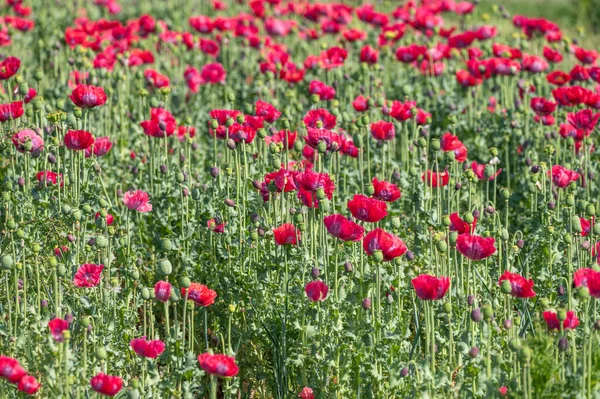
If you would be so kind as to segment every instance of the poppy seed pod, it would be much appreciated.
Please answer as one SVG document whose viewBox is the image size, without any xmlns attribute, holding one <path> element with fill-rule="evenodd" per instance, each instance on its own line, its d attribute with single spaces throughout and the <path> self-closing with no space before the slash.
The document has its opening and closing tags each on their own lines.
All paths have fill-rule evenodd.
<svg viewBox="0 0 600 399">
<path fill-rule="evenodd" d="M 583 285 L 579 287 L 578 287 L 576 291 L 577 297 L 583 300 L 588 299 L 590 296 L 590 292 L 588 287 Z"/>
<path fill-rule="evenodd" d="M 150 291 L 147 287 L 143 287 L 145 288 L 142 288 L 141 293 L 142 299 L 147 300 L 150 298 Z"/>
<path fill-rule="evenodd" d="M 13 258 L 9 255 L 3 255 L 1 259 L 0 257 L 0 263 L 3 269 L 8 270 L 12 269 L 12 268 L 14 264 Z"/>
<path fill-rule="evenodd" d="M 529 347 L 525 346 L 524 346 L 519 349 L 518 354 L 519 359 L 524 362 L 529 362 L 531 358 L 531 350 Z"/>
<path fill-rule="evenodd" d="M 163 275 L 170 275 L 172 272 L 172 267 L 171 262 L 167 259 L 162 259 L 158 261 L 158 272 Z"/>
<path fill-rule="evenodd" d="M 490 320 L 493 316 L 494 315 L 493 308 L 489 305 L 485 305 L 481 308 L 483 315 L 483 316 L 486 320 Z"/>
<path fill-rule="evenodd" d="M 375 250 L 373 253 L 373 257 L 374 261 L 378 262 L 382 262 L 384 257 L 383 252 L 380 250 Z"/>
</svg>

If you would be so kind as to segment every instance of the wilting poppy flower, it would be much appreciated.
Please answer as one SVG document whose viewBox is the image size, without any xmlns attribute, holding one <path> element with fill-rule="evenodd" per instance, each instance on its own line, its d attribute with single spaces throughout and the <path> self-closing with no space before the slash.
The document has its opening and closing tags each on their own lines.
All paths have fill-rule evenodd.
<svg viewBox="0 0 600 399">
<path fill-rule="evenodd" d="M 499 280 L 498 285 L 502 285 L 502 282 L 506 280 L 510 282 L 511 288 L 510 294 L 515 297 L 520 298 L 526 298 L 535 297 L 536 294 L 533 290 L 534 282 L 530 279 L 528 280 L 518 274 L 505 271 L 505 273 L 501 276 Z"/>
<path fill-rule="evenodd" d="M 471 164 L 471 168 L 473 172 L 477 177 L 480 180 L 484 180 L 491 181 L 495 179 L 500 173 L 503 169 L 497 169 L 493 174 L 486 176 L 486 175 L 485 171 L 488 166 L 493 167 L 491 165 L 483 164 L 479 164 L 475 161 Z"/>
<path fill-rule="evenodd" d="M 376 223 L 387 216 L 387 206 L 386 202 L 374 198 L 370 198 L 361 194 L 357 194 L 348 202 L 347 206 L 354 217 L 365 222 Z"/>
<path fill-rule="evenodd" d="M 492 255 L 496 252 L 495 241 L 494 237 L 484 237 L 467 234 L 460 234 L 457 239 L 456 244 L 457 250 L 464 256 L 472 260 L 479 260 L 484 259 Z"/>
<path fill-rule="evenodd" d="M 467 149 L 457 136 L 453 135 L 449 132 L 446 132 L 442 137 L 440 141 L 440 148 L 445 152 L 453 151 L 455 153 L 455 157 L 456 161 L 460 162 L 464 162 L 467 158 Z"/>
<path fill-rule="evenodd" d="M 168 301 L 171 295 L 171 290 L 172 286 L 169 282 L 165 281 L 159 281 L 155 284 L 154 289 L 155 299 L 160 302 L 164 302 L 163 303 Z"/>
<path fill-rule="evenodd" d="M 107 97 L 102 87 L 98 87 L 90 85 L 78 85 L 72 92 L 69 97 L 75 105 L 81 108 L 93 108 L 97 106 L 100 106 L 106 103 Z"/>
<path fill-rule="evenodd" d="M 95 141 L 93 136 L 90 132 L 82 130 L 69 130 L 64 138 L 64 143 L 67 148 L 77 151 L 81 150 L 85 150 L 89 148 Z"/>
<path fill-rule="evenodd" d="M 239 369 L 235 362 L 235 358 L 221 354 L 204 353 L 198 356 L 198 361 L 200 366 L 206 373 L 222 377 L 233 377 L 237 375 L 239 371 Z"/>
<path fill-rule="evenodd" d="M 18 132 L 12 137 L 12 141 L 17 151 L 24 153 L 26 152 L 34 154 L 38 154 L 42 151 L 44 147 L 44 143 L 43 139 L 32 130 L 26 129 Z"/>
<path fill-rule="evenodd" d="M 187 298 L 192 301 L 199 306 L 207 307 L 213 304 L 215 299 L 217 296 L 216 292 L 212 290 L 206 286 L 198 283 L 192 283 L 188 288 L 182 287 L 181 290 L 182 297 L 186 298 L 185 297 L 187 292 Z"/>
<path fill-rule="evenodd" d="M 297 241 L 300 237 L 300 231 L 296 229 L 296 228 L 293 224 L 287 223 L 289 224 L 284 224 L 278 227 L 273 229 L 274 238 L 276 243 L 279 245 L 296 245 Z"/>
<path fill-rule="evenodd" d="M 165 343 L 160 340 L 146 340 L 146 336 L 142 336 L 144 337 L 134 339 L 130 341 L 130 347 L 134 350 L 136 354 L 142 357 L 154 359 L 161 355 L 165 349 Z"/>
<path fill-rule="evenodd" d="M 554 165 L 551 171 L 548 171 L 548 176 L 551 176 L 554 185 L 560 188 L 566 188 L 572 182 L 576 181 L 580 178 L 580 174 L 574 171 L 567 169 L 560 165 Z"/>
<path fill-rule="evenodd" d="M 430 170 L 426 170 L 428 171 L 422 175 L 422 181 L 426 182 L 430 187 L 442 187 L 446 186 L 449 182 L 449 175 L 448 171 L 438 172 L 434 172 Z"/>
<path fill-rule="evenodd" d="M 549 330 L 560 330 L 560 321 L 558 320 L 557 313 L 553 311 L 544 311 L 543 316 Z M 573 311 L 568 311 L 566 314 L 566 318 L 563 322 L 563 329 L 569 329 L 574 330 L 579 324 L 579 320 Z"/>
<path fill-rule="evenodd" d="M 393 123 L 384 121 L 379 121 L 371 124 L 370 129 L 372 137 L 377 140 L 392 140 L 395 136 L 395 129 Z"/>
<path fill-rule="evenodd" d="M 121 391 L 122 387 L 122 379 L 117 376 L 107 375 L 103 373 L 99 373 L 90 380 L 90 384 L 93 390 L 103 395 L 108 396 L 114 396 Z"/>
<path fill-rule="evenodd" d="M 6 379 L 8 382 L 15 383 L 19 382 L 20 379 L 26 375 L 26 371 L 24 369 L 16 359 L 10 357 L 4 356 L 0 356 L 0 377 Z"/>
<path fill-rule="evenodd" d="M 18 58 L 10 56 L 3 60 L 0 64 L 0 80 L 6 80 L 15 75 L 19 69 L 21 62 Z"/>
<path fill-rule="evenodd" d="M 387 232 L 380 228 L 377 228 L 366 235 L 363 240 L 363 249 L 367 254 L 371 255 L 376 251 L 382 251 L 384 261 L 390 261 L 397 257 L 401 256 L 407 251 L 407 247 L 401 239 Z"/>
<path fill-rule="evenodd" d="M 266 102 L 258 100 L 256 103 L 256 115 L 264 118 L 267 122 L 272 123 L 280 117 L 281 112 L 277 110 L 274 106 Z"/>
<path fill-rule="evenodd" d="M 150 198 L 148 193 L 144 191 L 140 190 L 134 191 L 127 191 L 123 196 L 123 201 L 126 206 L 129 210 L 134 210 L 143 213 L 152 211 L 152 204 L 149 203 Z"/>
<path fill-rule="evenodd" d="M 23 101 L 17 101 L 7 104 L 0 104 L 0 122 L 5 122 L 13 120 L 18 118 L 22 116 L 24 112 L 23 107 Z"/>
<path fill-rule="evenodd" d="M 64 342 L 63 330 L 64 331 L 69 329 L 69 321 L 58 318 L 55 318 L 48 322 L 48 327 L 54 340 L 57 342 Z"/>
<path fill-rule="evenodd" d="M 477 220 L 478 219 L 474 218 L 472 223 L 470 224 L 466 222 L 455 212 L 450 215 L 449 217 L 451 224 L 449 227 L 449 231 L 455 231 L 459 234 L 471 234 L 474 232 Z"/>
<path fill-rule="evenodd" d="M 374 177 L 372 183 L 374 190 L 373 197 L 386 202 L 393 202 L 401 198 L 401 193 L 398 187 L 392 183 L 385 181 L 381 180 L 381 181 Z"/>
<path fill-rule="evenodd" d="M 81 288 L 89 288 L 97 286 L 100 282 L 101 274 L 104 268 L 104 265 L 90 264 L 82 264 L 79 268 L 75 274 L 73 280 L 74 286 Z"/>
<path fill-rule="evenodd" d="M 302 399 L 315 399 L 315 397 L 312 389 L 308 387 L 304 387 L 300 393 L 298 395 L 299 398 Z"/>
<path fill-rule="evenodd" d="M 324 223 L 327 230 L 331 235 L 344 241 L 360 241 L 363 237 L 364 231 L 363 227 L 350 220 L 344 216 L 339 214 L 335 214 L 324 217 Z"/>
<path fill-rule="evenodd" d="M 54 185 L 57 184 L 59 180 L 61 188 L 64 184 L 62 177 L 62 174 L 58 174 L 54 172 L 50 171 L 41 171 L 36 174 L 36 178 L 40 183 L 44 182 L 46 184 L 52 184 Z"/>
<path fill-rule="evenodd" d="M 412 285 L 418 297 L 423 300 L 438 300 L 444 297 L 450 285 L 450 279 L 447 277 L 437 277 L 426 274 L 422 274 L 411 280 Z"/>
<path fill-rule="evenodd" d="M 40 389 L 41 385 L 34 376 L 28 375 L 24 375 L 19 381 L 17 386 L 18 390 L 28 395 L 33 395 Z"/>
<path fill-rule="evenodd" d="M 109 137 L 105 136 L 105 137 L 96 138 L 91 148 L 86 148 L 85 152 L 86 159 L 87 158 L 91 157 L 92 153 L 97 157 L 101 157 L 105 155 L 109 152 L 113 145 Z"/>
<path fill-rule="evenodd" d="M 314 302 L 323 300 L 327 298 L 329 288 L 326 284 L 321 281 L 312 281 L 306 285 L 305 290 L 308 299 Z"/>
</svg>

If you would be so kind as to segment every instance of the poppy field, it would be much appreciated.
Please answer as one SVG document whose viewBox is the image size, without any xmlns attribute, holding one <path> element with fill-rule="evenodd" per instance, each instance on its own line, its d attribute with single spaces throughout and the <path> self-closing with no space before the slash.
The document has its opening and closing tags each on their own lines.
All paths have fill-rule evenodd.
<svg viewBox="0 0 600 399">
<path fill-rule="evenodd" d="M 72 1 L 2 0 L 0 12 L 0 398 L 300 398 L 597 398 L 600 391 L 600 225 L 594 222 L 600 199 L 598 124 L 600 117 L 600 70 L 595 38 L 540 17 L 519 15 L 499 4 L 484 12 L 477 1 L 434 0 L 382 1 L 203 0 L 143 1 L 107 0 Z"/>
</svg>

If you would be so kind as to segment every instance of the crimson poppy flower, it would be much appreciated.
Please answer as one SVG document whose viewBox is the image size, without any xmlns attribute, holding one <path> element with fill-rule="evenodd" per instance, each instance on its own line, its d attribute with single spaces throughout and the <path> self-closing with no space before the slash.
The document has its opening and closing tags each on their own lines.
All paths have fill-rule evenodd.
<svg viewBox="0 0 600 399">
<path fill-rule="evenodd" d="M 543 58 L 536 56 L 529 55 L 525 54 L 523 57 L 522 64 L 523 69 L 531 73 L 539 73 L 545 71 L 549 66 L 547 62 Z"/>
<path fill-rule="evenodd" d="M 568 87 L 560 87 L 552 91 L 552 94 L 556 101 L 562 106 L 574 106 L 582 104 L 586 102 L 587 98 L 591 93 L 590 91 L 580 86 L 570 86 Z"/>
<path fill-rule="evenodd" d="M 226 72 L 221 63 L 211 63 L 204 65 L 200 71 L 200 83 L 205 84 L 210 84 L 225 83 L 226 76 Z"/>
<path fill-rule="evenodd" d="M 122 388 L 122 379 L 117 376 L 107 375 L 103 373 L 99 373 L 90 380 L 90 384 L 93 390 L 103 395 L 108 396 L 113 396 L 117 395 Z"/>
<path fill-rule="evenodd" d="M 24 375 L 19 381 L 17 387 L 18 390 L 28 395 L 33 395 L 40 389 L 41 385 L 34 376 L 28 375 Z"/>
<path fill-rule="evenodd" d="M 534 283 L 532 279 L 527 280 L 527 279 L 518 274 L 505 271 L 498 281 L 498 286 L 502 285 L 502 282 L 506 280 L 510 282 L 511 288 L 511 296 L 519 298 L 528 298 L 537 296 L 533 289 Z"/>
<path fill-rule="evenodd" d="M 574 171 L 567 169 L 560 165 L 554 165 L 550 171 L 548 171 L 548 176 L 551 176 L 554 185 L 560 188 L 566 188 L 571 182 L 575 182 L 580 178 L 580 174 Z"/>
<path fill-rule="evenodd" d="M 126 206 L 129 210 L 134 210 L 143 213 L 152 211 L 152 204 L 149 203 L 150 198 L 148 193 L 144 191 L 140 190 L 134 191 L 127 191 L 123 196 L 123 201 Z"/>
<path fill-rule="evenodd" d="M 449 182 L 449 171 L 438 172 L 434 172 L 428 169 L 422 176 L 422 181 L 427 182 L 425 183 L 431 187 L 442 187 L 446 186 Z"/>
<path fill-rule="evenodd" d="M 375 223 L 381 220 L 387 216 L 387 203 L 375 198 L 370 198 L 360 194 L 355 194 L 352 200 L 348 201 L 347 207 L 354 217 L 365 222 Z"/>
<path fill-rule="evenodd" d="M 567 113 L 567 120 L 573 127 L 577 129 L 586 131 L 590 131 L 594 129 L 598 120 L 600 117 L 600 113 L 594 114 L 592 110 L 588 109 L 584 109 L 579 111 L 575 113 Z"/>
<path fill-rule="evenodd" d="M 360 61 L 369 64 L 376 64 L 378 61 L 379 54 L 378 50 L 368 45 L 364 45 L 361 50 L 359 57 L 360 57 Z"/>
<path fill-rule="evenodd" d="M 363 112 L 369 109 L 369 106 L 368 101 L 364 96 L 360 95 L 356 97 L 352 103 L 353 108 L 358 112 Z"/>
<path fill-rule="evenodd" d="M 161 74 L 155 70 L 151 69 L 144 70 L 144 77 L 148 83 L 158 89 L 170 86 L 170 79 L 165 75 Z"/>
<path fill-rule="evenodd" d="M 403 255 L 407 251 L 407 247 L 401 239 L 387 232 L 380 228 L 377 228 L 366 235 L 363 240 L 363 249 L 367 254 L 371 255 L 376 251 L 382 251 L 384 261 L 390 261 Z"/>
<path fill-rule="evenodd" d="M 573 285 L 577 288 L 583 286 L 587 287 L 589 278 L 591 276 L 598 273 L 598 272 L 590 268 L 582 268 L 574 272 L 573 279 Z"/>
<path fill-rule="evenodd" d="M 73 280 L 74 286 L 81 288 L 88 288 L 95 287 L 99 284 L 104 265 L 90 264 L 82 264 L 79 268 L 75 274 Z"/>
<path fill-rule="evenodd" d="M 432 115 L 432 114 L 427 112 L 422 109 L 418 108 L 417 110 L 417 114 L 415 118 L 416 123 L 419 125 L 425 125 L 429 123 L 430 123 L 430 119 Z"/>
<path fill-rule="evenodd" d="M 158 138 L 162 138 L 173 135 L 177 127 L 176 120 L 170 112 L 162 108 L 151 108 L 151 116 L 150 120 L 143 121 L 139 124 L 143 129 L 146 135 Z"/>
<path fill-rule="evenodd" d="M 77 151 L 81 150 L 85 150 L 89 148 L 93 144 L 95 140 L 93 136 L 90 132 L 82 130 L 69 130 L 64 138 L 64 143 L 67 148 Z"/>
<path fill-rule="evenodd" d="M 219 55 L 220 51 L 220 48 L 218 42 L 213 40 L 202 38 L 200 38 L 199 45 L 200 50 L 205 54 L 206 54 L 215 58 Z"/>
<path fill-rule="evenodd" d="M 146 340 L 146 336 L 142 336 L 144 337 L 134 339 L 130 341 L 130 345 L 136 354 L 142 357 L 154 359 L 161 355 L 165 349 L 165 343 L 160 340 Z"/>
<path fill-rule="evenodd" d="M 36 178 L 40 183 L 44 182 L 46 184 L 50 184 L 54 185 L 58 183 L 60 181 L 61 188 L 64 184 L 64 182 L 62 178 L 62 174 L 59 174 L 55 172 L 49 171 L 41 171 L 36 174 Z"/>
<path fill-rule="evenodd" d="M 575 51 L 574 54 L 575 56 L 581 63 L 590 65 L 595 63 L 599 55 L 597 51 L 593 50 L 587 50 L 580 47 L 575 47 Z"/>
<path fill-rule="evenodd" d="M 403 103 L 394 99 L 387 113 L 390 116 L 397 120 L 402 122 L 413 118 L 414 114 L 413 113 L 413 109 L 416 108 L 416 101 L 407 101 Z"/>
<path fill-rule="evenodd" d="M 363 237 L 364 231 L 363 227 L 359 225 L 342 215 L 338 214 L 335 214 L 324 217 L 324 223 L 329 234 L 344 241 L 360 241 Z"/>
<path fill-rule="evenodd" d="M 37 91 L 33 88 L 30 88 L 27 93 L 28 94 L 25 94 L 23 98 L 25 103 L 27 104 L 31 102 L 37 95 Z"/>
<path fill-rule="evenodd" d="M 155 284 L 154 289 L 155 299 L 160 302 L 166 302 L 170 299 L 172 286 L 169 282 L 165 281 L 159 281 Z"/>
<path fill-rule="evenodd" d="M 418 297 L 422 300 L 438 300 L 444 297 L 450 285 L 450 279 L 447 277 L 438 277 L 426 274 L 422 274 L 411 280 L 412 285 Z"/>
<path fill-rule="evenodd" d="M 570 76 L 572 81 L 580 81 L 580 82 L 589 80 L 590 78 L 590 74 L 587 68 L 584 67 L 580 65 L 575 65 L 571 70 L 569 73 Z"/>
<path fill-rule="evenodd" d="M 213 290 L 204 285 L 197 283 L 191 283 L 188 288 L 182 287 L 181 290 L 181 295 L 185 298 L 187 292 L 187 299 L 193 302 L 198 306 L 207 307 L 213 304 L 216 297 L 217 297 L 217 293 Z"/>
<path fill-rule="evenodd" d="M 274 238 L 277 245 L 296 245 L 298 240 L 300 237 L 300 232 L 293 224 L 287 223 L 273 229 Z"/>
<path fill-rule="evenodd" d="M 26 375 L 26 371 L 24 369 L 20 364 L 17 359 L 5 356 L 0 356 L 0 377 L 5 379 L 11 383 L 18 383 L 20 379 Z"/>
<path fill-rule="evenodd" d="M 24 112 L 23 107 L 23 101 L 17 101 L 7 104 L 0 104 L 0 122 L 5 122 L 13 120 L 18 118 L 22 116 Z"/>
<path fill-rule="evenodd" d="M 271 143 L 284 143 L 284 148 L 291 149 L 293 148 L 295 143 L 297 139 L 298 133 L 295 131 L 284 130 L 280 130 L 271 136 L 265 136 L 265 142 L 268 146 Z"/>
<path fill-rule="evenodd" d="M 464 70 L 460 70 L 456 72 L 456 81 L 464 87 L 472 87 L 482 83 L 482 80 L 479 78 L 477 78 L 469 73 L 469 71 Z"/>
<path fill-rule="evenodd" d="M 457 250 L 464 256 L 472 260 L 482 260 L 492 255 L 496 252 L 495 241 L 494 237 L 483 237 L 466 233 L 458 236 L 456 243 Z"/>
<path fill-rule="evenodd" d="M 305 292 L 309 300 L 315 302 L 319 301 L 323 301 L 327 297 L 329 288 L 326 284 L 321 281 L 313 281 L 308 283 L 305 288 Z"/>
<path fill-rule="evenodd" d="M 453 135 L 449 132 L 446 132 L 442 137 L 440 141 L 440 148 L 445 152 L 453 151 L 455 153 L 455 157 L 456 161 L 460 162 L 464 162 L 467 158 L 467 149 L 457 136 Z"/>
<path fill-rule="evenodd" d="M 331 129 L 335 127 L 336 123 L 336 117 L 330 113 L 325 109 L 317 109 L 315 110 L 311 110 L 307 113 L 303 119 L 304 124 L 308 127 L 315 128 Z"/>
<path fill-rule="evenodd" d="M 474 161 L 471 165 L 472 170 L 479 180 L 484 180 L 491 181 L 495 179 L 500 173 L 502 170 L 501 168 L 497 170 L 496 170 L 494 174 L 488 177 L 485 176 L 485 170 L 488 165 L 486 164 L 478 164 L 478 163 Z"/>
<path fill-rule="evenodd" d="M 96 138 L 92 146 L 85 149 L 85 157 L 87 158 L 91 157 L 92 153 L 97 157 L 101 157 L 105 155 L 109 152 L 113 145 L 109 137 L 105 136 L 105 137 Z"/>
<path fill-rule="evenodd" d="M 549 115 L 553 113 L 556 109 L 557 103 L 548 100 L 542 97 L 536 97 L 531 99 L 530 104 L 531 108 L 536 114 L 540 116 Z"/>
<path fill-rule="evenodd" d="M 78 85 L 72 92 L 69 97 L 75 105 L 81 108 L 93 108 L 105 104 L 107 100 L 107 97 L 103 88 L 95 86 L 89 85 Z"/>
<path fill-rule="evenodd" d="M 19 69 L 21 62 L 18 58 L 10 56 L 3 60 L 0 64 L 0 80 L 6 80 L 15 75 Z"/>
<path fill-rule="evenodd" d="M 560 322 L 555 311 L 551 310 L 549 311 L 544 311 L 543 316 L 549 330 L 560 330 Z M 563 322 L 563 329 L 567 330 L 568 329 L 572 330 L 576 328 L 579 324 L 579 320 L 573 311 L 568 311 L 566 314 L 566 318 Z"/>
<path fill-rule="evenodd" d="M 54 340 L 57 342 L 64 342 L 63 330 L 64 331 L 69 329 L 69 321 L 58 318 L 55 318 L 48 322 L 48 327 Z"/>
<path fill-rule="evenodd" d="M 313 95 L 317 95 L 320 101 L 325 101 L 334 99 L 336 92 L 334 88 L 325 84 L 322 82 L 317 80 L 313 80 L 309 85 L 309 92 Z"/>
<path fill-rule="evenodd" d="M 272 123 L 280 117 L 281 112 L 277 110 L 274 106 L 266 102 L 258 100 L 256 103 L 256 115 L 264 118 L 267 122 Z"/>
<path fill-rule="evenodd" d="M 562 86 L 570 81 L 571 79 L 570 75 L 562 71 L 555 71 L 548 73 L 546 76 L 546 80 L 550 83 L 557 86 Z"/>
<path fill-rule="evenodd" d="M 498 57 L 508 58 L 513 60 L 516 59 L 520 59 L 522 56 L 520 49 L 511 47 L 507 45 L 498 43 L 494 43 L 492 47 L 492 51 L 495 56 Z"/>
<path fill-rule="evenodd" d="M 398 47 L 395 53 L 396 57 L 400 62 L 407 63 L 411 63 L 418 60 L 422 56 L 426 53 L 428 47 L 420 45 L 412 44 L 408 46 L 402 46 Z"/>
<path fill-rule="evenodd" d="M 205 34 L 213 32 L 214 27 L 214 23 L 210 18 L 206 16 L 201 15 L 199 16 L 194 16 L 189 18 L 188 22 L 191 27 L 200 33 L 205 33 Z"/>
<path fill-rule="evenodd" d="M 314 396 L 312 388 L 308 387 L 304 387 L 300 393 L 298 395 L 299 398 L 302 399 L 315 399 L 315 394 Z"/>
<path fill-rule="evenodd" d="M 392 140 L 395 136 L 395 128 L 393 123 L 384 121 L 379 121 L 371 124 L 370 128 L 371 134 L 374 139 L 382 141 L 385 140 Z"/>
<path fill-rule="evenodd" d="M 224 233 L 224 231 L 226 223 L 222 222 L 219 223 L 218 221 L 214 219 L 210 219 L 207 223 L 207 227 L 211 230 L 216 233 Z"/>
<path fill-rule="evenodd" d="M 319 173 L 309 169 L 302 172 L 299 172 L 294 175 L 294 182 L 296 187 L 299 191 L 304 190 L 315 194 L 319 189 L 323 189 L 324 192 L 327 199 L 331 200 L 335 189 L 335 185 L 330 176 L 326 173 Z"/>
<path fill-rule="evenodd" d="M 296 188 L 294 180 L 294 172 L 287 170 L 282 167 L 278 171 L 270 172 L 265 175 L 265 183 L 269 186 L 274 186 L 274 189 L 278 192 L 287 192 L 294 191 Z"/>
<path fill-rule="evenodd" d="M 466 222 L 461 218 L 460 218 L 459 214 L 455 212 L 450 215 L 449 217 L 451 224 L 449 227 L 449 231 L 455 231 L 459 234 L 473 234 L 476 224 L 477 220 L 478 219 L 474 218 L 472 223 L 470 224 Z"/>
<path fill-rule="evenodd" d="M 200 366 L 206 373 L 222 377 L 233 377 L 237 375 L 239 371 L 239 369 L 235 362 L 235 358 L 221 354 L 204 353 L 198 356 L 198 361 Z"/>
<path fill-rule="evenodd" d="M 34 131 L 29 129 L 25 129 L 18 132 L 12 137 L 12 141 L 14 145 L 16 150 L 22 153 L 27 152 L 36 155 L 40 153 L 44 148 L 44 142 L 42 137 L 38 135 Z"/>
<path fill-rule="evenodd" d="M 69 248 L 68 247 L 63 245 L 64 246 L 57 246 L 54 248 L 54 252 L 55 256 L 62 259 L 63 255 L 68 253 L 69 252 Z"/>
<path fill-rule="evenodd" d="M 401 193 L 399 189 L 395 184 L 385 181 L 381 180 L 381 181 L 374 177 L 372 183 L 374 190 L 373 197 L 386 202 L 394 202 L 400 198 L 401 198 Z"/>
</svg>

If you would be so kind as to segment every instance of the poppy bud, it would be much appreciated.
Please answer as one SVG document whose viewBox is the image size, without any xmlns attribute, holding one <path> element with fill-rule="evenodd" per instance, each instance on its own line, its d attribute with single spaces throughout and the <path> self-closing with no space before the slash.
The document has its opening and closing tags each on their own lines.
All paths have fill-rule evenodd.
<svg viewBox="0 0 600 399">
<path fill-rule="evenodd" d="M 569 346 L 569 342 L 567 338 L 565 337 L 561 337 L 558 342 L 558 347 L 561 352 L 563 352 L 567 351 Z"/>
<path fill-rule="evenodd" d="M 504 328 L 507 330 L 511 329 L 512 325 L 512 320 L 510 319 L 506 319 L 503 323 Z"/>
<path fill-rule="evenodd" d="M 98 346 L 95 351 L 95 355 L 99 360 L 103 360 L 107 358 L 107 354 L 108 356 L 106 349 L 102 346 Z"/>
<path fill-rule="evenodd" d="M 404 367 L 401 369 L 400 376 L 403 378 L 407 376 L 408 376 L 409 372 L 409 368 L 408 367 Z"/>
<path fill-rule="evenodd" d="M 519 349 L 518 354 L 519 359 L 524 362 L 528 362 L 530 360 L 531 356 L 531 351 L 529 347 L 525 346 L 524 346 Z"/>
<path fill-rule="evenodd" d="M 158 261 L 158 272 L 163 275 L 170 275 L 172 272 L 172 267 L 171 262 L 167 259 L 162 259 Z"/>
<path fill-rule="evenodd" d="M 457 155 L 453 152 L 455 151 L 449 151 L 445 152 L 445 158 L 447 162 L 453 162 L 455 160 L 456 156 Z"/>
<path fill-rule="evenodd" d="M 471 315 L 470 316 L 472 321 L 478 323 L 482 320 L 482 316 L 481 309 L 477 308 L 471 311 Z"/>
<path fill-rule="evenodd" d="M 441 253 L 446 253 L 448 249 L 448 246 L 446 242 L 444 241 L 438 241 L 436 244 L 436 249 Z"/>
<path fill-rule="evenodd" d="M 492 206 L 490 205 L 485 208 L 485 212 L 490 215 L 493 215 L 495 212 L 495 208 Z"/>
<path fill-rule="evenodd" d="M 477 357 L 479 353 L 479 348 L 477 347 L 472 347 L 469 351 L 469 356 L 472 358 L 477 358 Z"/>
<path fill-rule="evenodd" d="M 225 205 L 229 207 L 235 207 L 235 202 L 231 199 L 225 199 L 224 202 Z"/>
<path fill-rule="evenodd" d="M 368 310 L 371 308 L 371 299 L 367 297 L 363 299 L 362 304 L 363 309 Z"/>
<path fill-rule="evenodd" d="M 600 320 L 598 320 L 594 322 L 593 325 L 594 330 L 599 331 L 600 331 Z"/>
<path fill-rule="evenodd" d="M 509 234 L 507 230 L 503 228 L 500 231 L 500 238 L 505 241 L 507 241 L 509 238 Z"/>
<path fill-rule="evenodd" d="M 406 258 L 410 261 L 414 260 L 414 253 L 412 251 L 408 250 L 405 254 Z"/>
<path fill-rule="evenodd" d="M 346 273 L 352 273 L 353 271 L 353 265 L 349 262 L 345 262 L 344 265 L 344 269 Z"/>
<path fill-rule="evenodd" d="M 315 267 L 314 266 L 311 270 L 311 273 L 312 277 L 316 279 L 320 275 L 320 271 L 319 268 Z"/>
<path fill-rule="evenodd" d="M 443 306 L 443 309 L 444 313 L 449 314 L 452 312 L 452 306 L 450 302 L 445 302 Z"/>
</svg>

